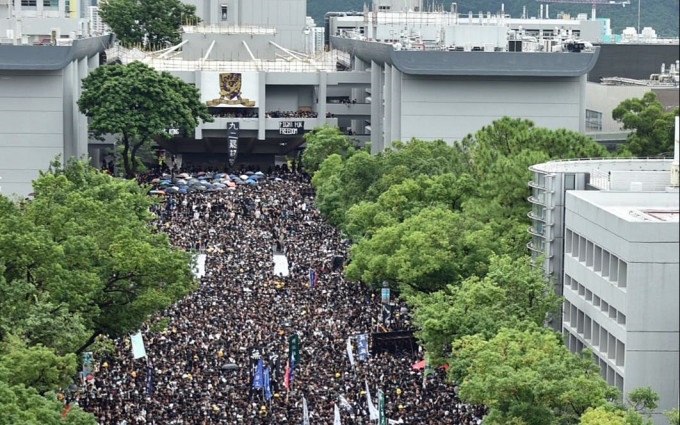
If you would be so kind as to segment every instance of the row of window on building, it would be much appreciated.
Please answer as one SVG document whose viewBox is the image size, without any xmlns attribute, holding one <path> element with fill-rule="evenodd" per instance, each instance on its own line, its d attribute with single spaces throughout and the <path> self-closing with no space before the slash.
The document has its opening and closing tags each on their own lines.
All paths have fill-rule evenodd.
<svg viewBox="0 0 680 425">
<path fill-rule="evenodd" d="M 590 304 L 597 308 L 610 319 L 620 325 L 625 329 L 626 325 L 626 318 L 625 314 L 621 312 L 601 298 L 585 287 L 580 283 L 567 274 L 565 274 L 564 283 L 565 288 L 569 288 Z"/>
<path fill-rule="evenodd" d="M 563 314 L 565 343 L 571 352 L 579 353 L 586 347 L 582 339 L 593 348 L 593 352 L 597 358 L 601 376 L 611 385 L 615 385 L 619 390 L 623 392 L 623 374 L 618 371 L 623 371 L 625 364 L 625 344 L 610 333 L 596 321 L 572 304 L 565 300 L 563 307 Z"/>
<path fill-rule="evenodd" d="M 574 258 L 610 282 L 623 289 L 627 287 L 627 263 L 603 248 L 589 240 L 567 228 L 565 231 L 565 254 Z"/>
</svg>

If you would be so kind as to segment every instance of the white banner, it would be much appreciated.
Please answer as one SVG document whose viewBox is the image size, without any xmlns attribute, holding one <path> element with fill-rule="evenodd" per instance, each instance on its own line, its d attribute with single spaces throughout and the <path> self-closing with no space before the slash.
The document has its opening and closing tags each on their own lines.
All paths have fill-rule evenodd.
<svg viewBox="0 0 680 425">
<path fill-rule="evenodd" d="M 195 256 L 195 266 L 193 269 L 193 273 L 195 277 L 199 279 L 205 276 L 205 272 L 206 254 L 199 254 Z"/>
<path fill-rule="evenodd" d="M 340 412 L 338 407 L 337 404 L 334 404 L 334 421 L 333 425 L 341 425 L 341 421 Z"/>
<path fill-rule="evenodd" d="M 355 363 L 352 351 L 351 338 L 353 337 L 349 336 L 347 340 L 347 348 L 346 348 L 349 361 L 352 366 L 354 366 L 354 362 Z"/>
<path fill-rule="evenodd" d="M 310 422 L 308 409 L 306 400 L 303 396 L 303 425 L 310 425 Z"/>
<path fill-rule="evenodd" d="M 140 330 L 138 333 L 131 335 L 130 341 L 131 339 L 133 358 L 136 359 L 146 357 L 146 352 L 142 335 Z"/>
<path fill-rule="evenodd" d="M 372 401 L 369 388 L 367 381 L 365 381 L 366 393 L 367 402 L 369 411 L 369 416 L 370 420 L 378 420 L 379 418 L 379 413 L 377 409 L 372 402 Z"/>
</svg>

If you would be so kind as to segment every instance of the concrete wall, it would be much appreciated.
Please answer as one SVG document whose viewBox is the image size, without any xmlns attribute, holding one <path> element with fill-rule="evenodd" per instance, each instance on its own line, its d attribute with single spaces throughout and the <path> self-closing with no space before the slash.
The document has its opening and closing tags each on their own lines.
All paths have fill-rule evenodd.
<svg viewBox="0 0 680 425">
<path fill-rule="evenodd" d="M 14 193 L 24 196 L 32 191 L 32 180 L 38 177 L 40 170 L 46 170 L 52 160 L 61 155 L 62 161 L 72 156 L 80 158 L 88 154 L 88 134 L 86 117 L 80 113 L 76 103 L 81 93 L 81 81 L 94 67 L 98 66 L 98 55 L 73 60 L 63 70 L 47 71 L 10 70 L 0 71 L 0 177 L 2 177 L 2 195 L 8 195 Z M 34 47 L 38 49 L 49 49 L 49 47 Z"/>
<path fill-rule="evenodd" d="M 306 7 L 306 0 L 185 0 L 185 3 L 192 4 L 197 7 L 196 12 L 202 19 L 204 24 L 217 25 L 261 26 L 277 28 L 275 39 L 278 44 L 297 51 L 304 51 L 304 42 L 303 31 L 305 27 Z M 222 4 L 227 6 L 227 19 L 223 22 L 221 14 Z"/>
<path fill-rule="evenodd" d="M 56 155 L 63 154 L 63 142 L 64 128 L 63 115 L 65 106 L 63 102 L 63 82 L 62 71 L 0 71 L 0 173 L 3 196 L 15 193 L 24 196 L 32 191 L 31 180 L 38 178 L 38 170 L 45 170 Z"/>
<path fill-rule="evenodd" d="M 592 110 L 602 113 L 602 132 L 614 132 L 622 130 L 623 125 L 612 118 L 612 111 L 624 100 L 630 98 L 642 98 L 645 92 L 650 91 L 650 87 L 634 86 L 616 86 L 604 85 L 597 83 L 588 82 L 586 85 L 586 109 Z"/>
<path fill-rule="evenodd" d="M 266 90 L 266 97 L 267 111 L 297 111 L 302 106 L 313 107 L 312 98 L 312 88 L 301 86 L 297 87 L 293 86 L 268 86 Z"/>
<path fill-rule="evenodd" d="M 680 340 L 679 336 L 678 301 L 680 279 L 678 233 L 680 227 L 677 222 L 631 220 L 626 215 L 627 210 L 660 209 L 678 210 L 677 193 L 649 192 L 626 193 L 606 192 L 567 192 L 565 221 L 566 227 L 619 259 L 619 271 L 625 262 L 626 272 L 615 281 L 573 255 L 565 255 L 565 296 L 568 302 L 591 320 L 618 342 L 614 353 L 610 343 L 608 349 L 603 349 L 603 342 L 597 344 L 573 327 L 565 326 L 566 330 L 595 352 L 604 364 L 623 375 L 622 389 L 625 394 L 640 386 L 650 386 L 660 394 L 659 408 L 654 417 L 655 424 L 667 424 L 666 420 L 659 412 L 677 406 L 680 370 L 678 365 Z M 599 305 L 586 295 L 570 290 L 567 275 L 602 301 Z M 624 210 L 620 215 L 611 208 L 618 206 Z M 612 318 L 612 310 L 618 311 L 618 318 Z M 606 301 L 609 311 L 603 310 Z M 625 315 L 625 320 L 621 321 L 621 314 Z"/>
<path fill-rule="evenodd" d="M 401 140 L 408 140 L 413 137 L 429 140 L 442 139 L 450 142 L 460 140 L 468 134 L 473 133 L 495 120 L 505 116 L 530 119 L 538 126 L 552 128 L 565 128 L 578 131 L 582 128 L 581 115 L 581 83 L 579 78 L 532 78 L 528 79 L 514 78 L 422 76 L 402 74 L 401 83 Z M 386 97 L 392 93 L 386 93 Z"/>
</svg>

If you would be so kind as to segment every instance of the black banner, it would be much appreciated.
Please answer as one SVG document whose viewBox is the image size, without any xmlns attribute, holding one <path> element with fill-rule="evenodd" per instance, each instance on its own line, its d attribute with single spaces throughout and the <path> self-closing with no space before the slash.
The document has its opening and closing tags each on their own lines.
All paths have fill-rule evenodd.
<svg viewBox="0 0 680 425">
<path fill-rule="evenodd" d="M 304 121 L 281 121 L 280 123 L 279 134 L 284 135 L 296 135 L 304 133 Z"/>
<path fill-rule="evenodd" d="M 233 166 L 236 160 L 238 154 L 239 122 L 228 122 L 227 125 L 228 147 L 228 157 L 229 165 Z"/>
</svg>

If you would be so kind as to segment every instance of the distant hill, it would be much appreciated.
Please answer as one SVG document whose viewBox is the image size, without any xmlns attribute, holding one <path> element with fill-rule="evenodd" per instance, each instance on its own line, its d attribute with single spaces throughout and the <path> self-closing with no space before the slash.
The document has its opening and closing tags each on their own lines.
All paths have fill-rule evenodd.
<svg viewBox="0 0 680 425">
<path fill-rule="evenodd" d="M 660 37 L 679 37 L 679 0 L 644 0 L 640 5 L 640 27 L 652 26 Z M 540 3 L 534 0 L 469 0 L 465 1 L 457 1 L 459 12 L 467 14 L 468 10 L 476 14 L 480 11 L 485 13 L 489 11 L 493 13 L 500 11 L 502 2 L 505 6 L 505 11 L 513 17 L 521 17 L 523 6 L 526 6 L 528 16 L 539 16 Z M 617 5 L 601 5 L 597 7 L 597 16 L 611 19 L 612 32 L 619 35 L 625 27 L 637 27 L 638 13 L 638 0 L 630 0 L 631 4 L 625 6 Z M 325 13 L 329 11 L 362 11 L 365 3 L 370 7 L 371 1 L 365 2 L 361 0 L 307 0 L 307 14 L 313 17 L 317 25 L 322 26 Z M 564 4 L 550 3 L 550 17 L 554 17 L 561 11 L 575 16 L 579 13 L 586 13 L 590 16 L 591 4 Z M 446 9 L 450 11 L 451 2 L 436 1 L 439 9 L 443 3 Z M 434 2 L 425 0 L 428 6 Z"/>
</svg>

